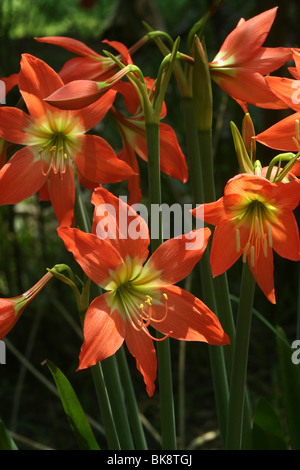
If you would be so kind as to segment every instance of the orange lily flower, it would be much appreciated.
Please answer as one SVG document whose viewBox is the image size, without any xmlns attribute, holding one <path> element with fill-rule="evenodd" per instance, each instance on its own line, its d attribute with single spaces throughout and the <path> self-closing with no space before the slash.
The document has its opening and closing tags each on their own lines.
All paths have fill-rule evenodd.
<svg viewBox="0 0 300 470">
<path fill-rule="evenodd" d="M 0 299 L 0 339 L 4 338 L 14 326 L 20 317 L 25 308 L 41 290 L 51 278 L 52 274 L 48 272 L 31 288 L 20 296 L 5 299 L 5 298 Z"/>
<path fill-rule="evenodd" d="M 197 237 L 193 249 L 185 250 L 187 241 L 191 239 L 188 235 L 165 241 L 152 255 L 148 260 L 149 233 L 147 224 L 130 206 L 103 188 L 96 188 L 91 200 L 95 207 L 92 233 L 86 233 L 74 228 L 60 226 L 57 230 L 67 249 L 71 252 L 88 277 L 106 291 L 92 301 L 86 313 L 84 323 L 84 341 L 80 353 L 78 370 L 85 369 L 114 354 L 125 341 L 130 352 L 136 359 L 136 364 L 144 379 L 149 397 L 154 393 L 157 364 L 153 338 L 148 327 L 153 327 L 164 335 L 160 340 L 168 336 L 181 340 L 194 341 L 201 341 L 216 345 L 224 345 L 230 341 L 224 332 L 216 316 L 195 296 L 174 284 L 186 277 L 200 258 L 206 247 L 210 234 L 210 229 L 199 229 L 191 234 Z"/>
<path fill-rule="evenodd" d="M 266 146 L 280 150 L 293 151 L 299 152 L 300 148 L 300 133 L 299 129 L 300 115 L 300 95 L 299 91 L 300 83 L 300 50 L 293 49 L 293 56 L 295 63 L 295 68 L 290 68 L 289 70 L 296 79 L 292 79 L 283 77 L 266 77 L 266 81 L 272 92 L 278 96 L 281 100 L 285 102 L 287 106 L 296 112 L 278 122 L 266 130 L 254 137 L 256 140 Z"/>
<path fill-rule="evenodd" d="M 34 38 L 39 42 L 60 46 L 71 52 L 81 56 L 73 58 L 67 61 L 60 70 L 59 75 L 65 84 L 77 80 L 87 80 L 104 81 L 115 73 L 118 68 L 116 64 L 111 58 L 103 56 L 87 46 L 82 42 L 72 38 L 56 36 Z M 132 60 L 129 51 L 125 45 L 117 41 L 113 41 L 103 40 L 102 42 L 113 48 L 119 52 L 122 61 L 124 65 L 132 63 Z"/>
<path fill-rule="evenodd" d="M 147 148 L 145 120 L 144 115 L 139 98 L 133 85 L 129 82 L 119 82 L 115 85 L 115 89 L 123 95 L 125 106 L 130 114 L 124 114 L 120 112 L 113 105 L 110 110 L 122 137 L 123 147 L 117 156 L 130 165 L 135 170 L 135 175 L 128 178 L 128 185 L 130 196 L 129 201 L 129 205 L 140 202 L 142 196 L 140 186 L 140 176 L 138 163 L 136 157 L 136 153 L 142 160 L 147 161 Z M 162 171 L 172 177 L 185 183 L 188 178 L 188 171 L 185 157 L 180 148 L 175 132 L 168 124 L 160 123 L 160 166 Z M 162 107 L 161 120 L 165 117 L 167 113 L 165 102 Z M 153 83 L 153 80 L 147 78 L 147 84 L 149 91 Z"/>
<path fill-rule="evenodd" d="M 270 89 L 265 81 L 264 76 L 279 68 L 292 58 L 292 53 L 290 48 L 280 47 L 271 48 L 262 46 L 267 36 L 275 18 L 277 11 L 277 6 L 260 14 L 246 21 L 242 18 L 235 29 L 228 35 L 216 56 L 209 64 L 212 79 L 227 93 L 235 99 L 243 108 L 246 112 L 246 103 L 252 104 L 261 107 L 278 109 L 287 107 L 284 101 L 281 101 Z"/>
<path fill-rule="evenodd" d="M 264 177 L 247 174 L 241 174 L 228 181 L 224 191 L 224 196 L 217 201 L 200 206 L 193 210 L 193 215 L 203 219 L 208 223 L 216 226 L 212 243 L 210 260 L 213 277 L 223 273 L 228 269 L 242 256 L 243 262 L 247 261 L 256 281 L 270 302 L 275 303 L 275 296 L 273 272 L 273 249 L 282 257 L 296 261 L 300 259 L 299 231 L 293 211 L 298 206 L 300 195 L 300 185 L 298 180 L 285 183 L 272 183 Z"/>
<path fill-rule="evenodd" d="M 133 170 L 125 163 L 119 160 L 111 147 L 105 140 L 98 136 L 84 134 L 90 129 L 94 127 L 105 115 L 115 99 L 115 91 L 109 91 L 102 98 L 91 105 L 78 111 L 59 110 L 44 102 L 44 98 L 62 86 L 63 82 L 53 69 L 44 62 L 28 54 L 23 54 L 21 62 L 21 69 L 19 75 L 19 88 L 30 114 L 16 108 L 6 107 L 0 107 L 0 137 L 10 142 L 23 145 L 9 160 L 2 168 L 0 172 L 0 205 L 17 203 L 39 191 L 41 199 L 50 200 L 59 222 L 68 225 L 72 223 L 75 196 L 74 175 L 74 164 L 80 176 L 89 181 L 91 185 L 95 184 L 121 181 L 133 174 Z"/>
</svg>

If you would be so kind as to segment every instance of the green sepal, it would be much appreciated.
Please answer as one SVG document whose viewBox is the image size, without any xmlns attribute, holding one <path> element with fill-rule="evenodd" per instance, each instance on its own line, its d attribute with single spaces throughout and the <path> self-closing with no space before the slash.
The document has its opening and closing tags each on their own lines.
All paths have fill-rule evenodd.
<svg viewBox="0 0 300 470">
<path fill-rule="evenodd" d="M 254 172 L 252 163 L 248 153 L 243 139 L 235 123 L 231 122 L 230 124 L 235 148 L 238 161 L 241 172 L 244 173 L 253 174 Z"/>
</svg>

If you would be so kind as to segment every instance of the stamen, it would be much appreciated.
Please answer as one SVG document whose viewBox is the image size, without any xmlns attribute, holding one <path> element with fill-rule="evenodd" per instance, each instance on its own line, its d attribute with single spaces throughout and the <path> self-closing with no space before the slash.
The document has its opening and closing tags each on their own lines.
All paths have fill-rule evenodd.
<svg viewBox="0 0 300 470">
<path fill-rule="evenodd" d="M 58 173 L 58 170 L 56 166 L 56 155 L 55 155 L 57 148 L 54 144 L 49 150 L 51 154 L 51 162 L 53 173 L 56 174 Z"/>
<path fill-rule="evenodd" d="M 268 231 L 269 247 L 272 248 L 273 246 L 272 233 L 272 229 L 270 223 L 268 226 Z"/>
<path fill-rule="evenodd" d="M 256 224 L 257 236 L 259 240 L 261 237 L 261 231 L 260 224 L 258 216 L 255 217 Z"/>
<path fill-rule="evenodd" d="M 44 148 L 42 148 L 39 150 L 40 158 L 41 167 L 41 171 L 43 175 L 43 176 L 47 176 L 49 173 L 51 166 L 44 160 L 43 155 Z"/>
<path fill-rule="evenodd" d="M 245 263 L 247 258 L 248 253 L 250 246 L 250 242 L 248 241 L 246 245 L 244 250 L 242 259 L 243 263 Z"/>
<path fill-rule="evenodd" d="M 250 263 L 253 268 L 255 267 L 255 249 L 253 245 L 252 244 L 250 251 Z"/>
<path fill-rule="evenodd" d="M 292 139 L 295 144 L 297 148 L 297 151 L 300 152 L 300 145 L 298 140 L 293 136 L 292 135 Z"/>
<path fill-rule="evenodd" d="M 151 318 L 151 321 L 154 322 L 158 323 L 162 322 L 166 319 L 168 312 L 168 304 L 167 306 L 168 297 L 166 293 L 164 293 L 162 294 L 165 300 L 165 311 L 164 315 L 161 319 Z"/>
<path fill-rule="evenodd" d="M 236 249 L 237 253 L 239 253 L 241 248 L 240 243 L 240 233 L 239 229 L 236 229 Z"/>
<path fill-rule="evenodd" d="M 264 251 L 264 255 L 266 259 L 267 257 L 267 247 L 268 245 L 267 236 L 268 235 L 264 234 L 264 245 L 263 247 Z"/>
</svg>

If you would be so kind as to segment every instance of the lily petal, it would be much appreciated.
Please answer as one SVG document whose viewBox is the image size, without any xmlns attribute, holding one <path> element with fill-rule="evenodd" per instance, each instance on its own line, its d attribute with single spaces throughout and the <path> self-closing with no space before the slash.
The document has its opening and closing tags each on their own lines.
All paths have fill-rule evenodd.
<svg viewBox="0 0 300 470">
<path fill-rule="evenodd" d="M 93 233 L 96 233 L 98 237 L 108 239 L 110 244 L 119 252 L 124 259 L 128 256 L 133 259 L 138 258 L 141 264 L 148 258 L 148 247 L 150 242 L 148 226 L 142 217 L 140 216 L 120 198 L 116 197 L 104 188 L 96 188 L 92 196 L 91 200 L 95 207 L 93 219 Z"/>
<path fill-rule="evenodd" d="M 235 63 L 243 63 L 249 60 L 262 45 L 266 38 L 275 19 L 277 11 L 277 6 L 264 12 L 246 21 L 244 20 L 240 21 L 236 28 L 228 35 L 221 47 L 219 52 L 213 61 L 223 60 L 227 60 L 227 54 L 229 53 L 233 55 Z M 246 43 L 248 47 L 244 47 Z"/>
<path fill-rule="evenodd" d="M 300 121 L 300 112 L 299 112 L 285 118 L 280 121 L 254 137 L 256 141 L 257 141 L 271 148 L 281 150 L 294 152 L 298 152 L 299 147 L 292 137 L 296 137 L 296 120 Z"/>
<path fill-rule="evenodd" d="M 15 204 L 35 194 L 43 185 L 47 177 L 42 174 L 40 160 L 35 160 L 33 154 L 28 147 L 24 147 L 16 152 L 2 168 L 0 172 L 0 184 L 1 188 L 0 195 L 0 205 L 11 204 Z"/>
<path fill-rule="evenodd" d="M 63 82 L 57 73 L 46 63 L 42 60 L 29 54 L 22 54 L 21 63 L 21 69 L 19 75 L 19 87 L 21 91 L 33 94 L 41 99 L 45 98 L 51 94 L 57 89 L 63 86 Z"/>
<path fill-rule="evenodd" d="M 58 234 L 63 241 L 68 251 L 72 252 L 74 257 L 83 270 L 87 275 L 91 279 L 97 284 L 103 287 L 106 287 L 106 282 L 110 277 L 110 270 L 115 270 L 118 265 L 123 262 L 122 258 L 112 245 L 108 241 L 100 239 L 94 234 L 86 233 L 74 228 L 60 226 L 57 230 Z"/>
<path fill-rule="evenodd" d="M 258 285 L 261 289 L 269 301 L 274 304 L 276 303 L 274 284 L 274 273 L 273 256 L 273 252 L 269 246 L 267 249 L 267 257 L 261 251 L 254 265 L 254 268 L 251 263 L 250 257 L 248 257 L 248 262 L 253 275 Z"/>
<path fill-rule="evenodd" d="M 113 104 L 116 94 L 116 90 L 109 90 L 99 99 L 93 103 L 88 106 L 77 111 L 71 111 L 75 118 L 78 116 L 84 127 L 85 131 L 89 130 L 98 124 L 105 116 Z"/>
<path fill-rule="evenodd" d="M 236 243 L 233 243 L 233 238 L 235 235 L 235 225 L 231 222 L 223 223 L 215 227 L 211 250 L 210 260 L 212 273 L 213 277 L 222 274 L 234 264 L 242 254 L 238 249 Z"/>
<path fill-rule="evenodd" d="M 153 344 L 153 340 L 143 331 L 135 331 L 127 322 L 126 324 L 125 341 L 130 353 L 135 357 L 136 361 L 136 366 L 139 371 L 143 376 L 146 387 L 147 392 L 150 397 L 152 396 L 155 390 L 155 382 L 157 370 L 157 365 L 156 352 Z"/>
<path fill-rule="evenodd" d="M 0 107 L 0 137 L 9 142 L 19 144 L 26 144 L 27 140 L 26 128 L 29 127 L 32 122 L 30 116 L 23 111 L 17 108 L 7 107 Z"/>
<path fill-rule="evenodd" d="M 123 343 L 125 335 L 125 331 L 124 324 L 119 314 L 116 310 L 111 313 L 106 300 L 111 293 L 106 293 L 96 298 L 90 305 L 86 313 L 84 323 L 84 342 L 81 348 L 78 370 L 84 369 L 94 365 L 98 362 L 103 360 L 111 356 L 120 348 Z"/>
<path fill-rule="evenodd" d="M 153 305 L 153 317 L 151 324 L 154 328 L 164 334 L 168 334 L 172 337 L 180 340 L 205 342 L 214 345 L 222 345 L 229 344 L 230 341 L 228 336 L 224 331 L 217 317 L 203 302 L 187 291 L 177 286 L 167 286 L 164 290 L 168 297 L 167 304 L 168 313 L 163 321 L 157 321 L 165 317 L 165 305 Z"/>
<path fill-rule="evenodd" d="M 93 50 L 80 41 L 72 38 L 61 36 L 49 36 L 47 37 L 35 37 L 34 39 L 39 42 L 60 46 L 73 53 L 84 56 L 98 57 L 99 55 Z"/>
<path fill-rule="evenodd" d="M 150 270 L 160 271 L 159 281 L 163 283 L 174 284 L 188 276 L 196 264 L 201 258 L 206 247 L 211 233 L 210 229 L 206 227 L 203 229 L 194 230 L 188 234 L 173 238 L 166 241 L 157 248 L 150 258 L 147 264 Z"/>
<path fill-rule="evenodd" d="M 132 168 L 123 161 L 117 158 L 111 146 L 102 137 L 87 134 L 81 137 L 81 145 L 80 152 L 74 153 L 72 157 L 76 166 L 80 172 L 87 180 L 95 182 L 99 184 L 108 183 L 112 183 L 122 181 L 135 173 Z"/>
<path fill-rule="evenodd" d="M 71 165 L 67 165 L 66 170 L 62 177 L 61 177 L 59 173 L 55 174 L 51 170 L 49 178 L 49 193 L 52 206 L 58 220 L 61 225 L 70 226 L 72 223 L 74 214 L 75 192 L 75 184 L 74 179 L 73 170 Z"/>
</svg>

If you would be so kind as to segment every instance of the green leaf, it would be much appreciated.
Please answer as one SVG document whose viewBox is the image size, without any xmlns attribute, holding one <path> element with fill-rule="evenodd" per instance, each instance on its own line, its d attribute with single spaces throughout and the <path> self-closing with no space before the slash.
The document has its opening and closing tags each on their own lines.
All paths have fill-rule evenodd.
<svg viewBox="0 0 300 470">
<path fill-rule="evenodd" d="M 253 427 L 252 431 L 253 435 L 253 449 L 258 450 L 287 450 L 284 432 L 280 421 L 275 411 L 269 402 L 263 398 L 261 398 L 256 407 L 253 419 Z"/>
<path fill-rule="evenodd" d="M 66 377 L 55 364 L 47 360 L 45 362 L 51 372 L 56 384 L 64 410 L 67 416 L 71 428 L 78 444 L 81 450 L 100 450 L 100 449 L 89 423 L 87 420 L 81 405 L 69 381 Z"/>
<path fill-rule="evenodd" d="M 279 357 L 279 364 L 283 395 L 283 399 L 289 433 L 291 449 L 296 450 L 300 450 L 300 435 L 299 431 L 300 415 L 300 372 L 299 365 L 293 363 L 292 356 L 293 351 L 282 342 L 277 340 L 277 346 Z M 281 336 L 286 336 L 281 328 L 277 328 L 280 332 Z"/>
<path fill-rule="evenodd" d="M 0 418 L 0 450 L 18 450 L 18 448 L 13 440 L 9 434 L 4 424 L 4 423 Z"/>
</svg>

